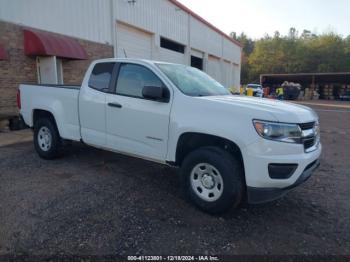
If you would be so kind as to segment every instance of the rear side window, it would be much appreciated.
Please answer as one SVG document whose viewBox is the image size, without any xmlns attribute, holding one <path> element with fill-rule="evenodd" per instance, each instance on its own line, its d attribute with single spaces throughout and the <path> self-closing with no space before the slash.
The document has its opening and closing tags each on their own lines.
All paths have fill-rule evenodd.
<svg viewBox="0 0 350 262">
<path fill-rule="evenodd" d="M 112 76 L 113 71 L 115 64 L 116 63 L 98 63 L 100 64 L 96 64 L 91 74 L 88 85 L 92 88 L 98 90 L 98 91 L 107 92 L 109 91 L 109 86 Z"/>
<path fill-rule="evenodd" d="M 116 92 L 118 95 L 131 96 L 129 97 L 143 98 L 142 93 L 142 89 L 146 86 L 153 86 L 162 87 L 163 85 L 162 81 L 150 70 L 143 66 L 134 64 L 122 64 L 120 68 Z"/>
</svg>

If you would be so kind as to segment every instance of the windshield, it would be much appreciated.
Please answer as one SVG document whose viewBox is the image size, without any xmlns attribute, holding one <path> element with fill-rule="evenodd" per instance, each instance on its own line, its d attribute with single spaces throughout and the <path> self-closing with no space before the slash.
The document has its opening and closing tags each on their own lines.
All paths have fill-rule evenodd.
<svg viewBox="0 0 350 262">
<path fill-rule="evenodd" d="M 157 65 L 161 70 L 180 90 L 180 91 L 189 96 L 208 96 L 229 95 L 230 93 L 226 88 L 206 74 L 199 70 L 195 68 L 183 65 L 171 64 L 163 64 L 159 63 Z"/>
</svg>

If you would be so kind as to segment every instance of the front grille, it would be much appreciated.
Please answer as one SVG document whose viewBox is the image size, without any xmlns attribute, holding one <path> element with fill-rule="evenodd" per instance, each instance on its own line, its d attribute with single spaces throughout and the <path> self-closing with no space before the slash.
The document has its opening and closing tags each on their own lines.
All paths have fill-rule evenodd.
<svg viewBox="0 0 350 262">
<path fill-rule="evenodd" d="M 310 122 L 306 123 L 300 124 L 299 125 L 302 130 L 302 131 L 306 132 L 305 136 L 302 141 L 304 146 L 305 152 L 311 152 L 313 147 L 314 147 L 317 142 L 317 139 L 316 134 L 314 129 L 316 122 Z M 312 131 L 311 133 L 306 131 Z M 312 135 L 309 135 L 310 134 Z"/>
<path fill-rule="evenodd" d="M 315 124 L 315 122 L 311 122 L 307 123 L 299 124 L 299 125 L 302 130 L 306 130 L 314 128 Z"/>
<path fill-rule="evenodd" d="M 316 141 L 317 140 L 313 137 L 314 138 L 304 140 L 304 146 L 305 150 L 306 150 L 314 146 Z"/>
</svg>

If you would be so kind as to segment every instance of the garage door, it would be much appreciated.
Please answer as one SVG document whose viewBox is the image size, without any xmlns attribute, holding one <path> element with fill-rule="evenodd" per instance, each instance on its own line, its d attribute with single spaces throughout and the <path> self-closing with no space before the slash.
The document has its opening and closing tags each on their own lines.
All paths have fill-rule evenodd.
<svg viewBox="0 0 350 262">
<path fill-rule="evenodd" d="M 159 54 L 159 60 L 161 61 L 173 63 L 182 64 L 186 64 L 186 58 L 184 54 L 176 52 L 161 48 Z"/>
<path fill-rule="evenodd" d="M 118 54 L 117 52 L 118 57 L 124 58 L 125 57 L 131 58 L 152 59 L 152 34 L 143 31 L 131 26 L 125 25 L 121 23 L 118 23 L 117 28 L 117 40 Z"/>
<path fill-rule="evenodd" d="M 209 56 L 208 59 L 207 73 L 216 80 L 221 83 L 222 83 L 221 74 L 221 70 L 220 59 L 216 57 L 212 56 Z"/>
</svg>

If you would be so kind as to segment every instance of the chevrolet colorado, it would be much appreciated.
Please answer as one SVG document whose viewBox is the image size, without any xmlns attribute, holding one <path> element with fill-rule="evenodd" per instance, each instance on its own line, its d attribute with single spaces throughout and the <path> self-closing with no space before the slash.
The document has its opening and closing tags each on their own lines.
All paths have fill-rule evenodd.
<svg viewBox="0 0 350 262">
<path fill-rule="evenodd" d="M 61 153 L 65 140 L 80 141 L 95 147 L 158 162 L 180 168 L 185 191 L 194 204 L 206 212 L 215 213 L 223 212 L 232 206 L 236 207 L 243 201 L 250 203 L 260 203 L 277 199 L 293 188 L 307 180 L 318 166 L 322 148 L 320 140 L 318 117 L 312 109 L 295 104 L 258 98 L 251 98 L 231 95 L 223 86 L 201 71 L 184 65 L 133 59 L 106 59 L 93 62 L 87 71 L 81 86 L 47 85 L 20 85 L 17 97 L 17 102 L 22 116 L 26 124 L 34 129 L 34 145 L 39 156 L 45 159 L 54 159 Z"/>
</svg>

